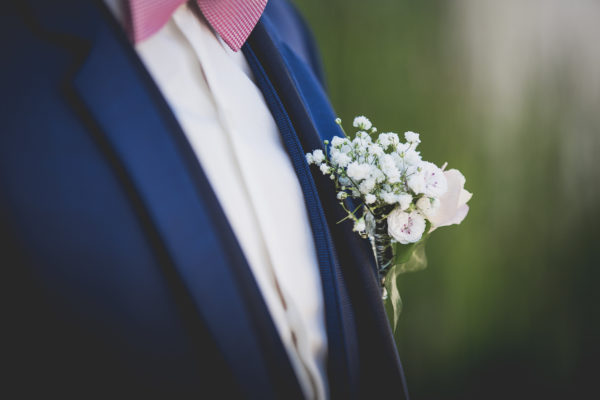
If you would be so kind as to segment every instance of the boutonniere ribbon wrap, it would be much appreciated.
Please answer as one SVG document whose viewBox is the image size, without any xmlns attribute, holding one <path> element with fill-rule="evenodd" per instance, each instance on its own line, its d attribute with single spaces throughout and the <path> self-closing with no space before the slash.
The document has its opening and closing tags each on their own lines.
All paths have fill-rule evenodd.
<svg viewBox="0 0 600 400">
<path fill-rule="evenodd" d="M 446 170 L 446 163 L 441 168 L 422 159 L 418 146 L 421 141 L 418 133 L 406 132 L 401 140 L 398 134 L 391 132 L 378 133 L 377 128 L 363 115 L 353 120 L 353 133 L 344 131 L 340 118 L 335 121 L 341 127 L 345 137 L 334 136 L 331 141 L 324 141 L 324 149 L 317 149 L 306 155 L 307 162 L 319 168 L 322 173 L 329 176 L 335 186 L 340 205 L 348 215 L 339 222 L 352 221 L 354 231 L 362 237 L 370 240 L 376 261 L 377 271 L 382 288 L 382 297 L 387 315 L 396 339 L 402 303 L 398 287 L 399 276 L 406 272 L 421 270 L 426 267 L 425 244 L 432 232 L 441 227 L 461 223 L 469 211 L 467 203 L 473 195 L 464 189 L 465 177 L 456 169 Z"/>
</svg>

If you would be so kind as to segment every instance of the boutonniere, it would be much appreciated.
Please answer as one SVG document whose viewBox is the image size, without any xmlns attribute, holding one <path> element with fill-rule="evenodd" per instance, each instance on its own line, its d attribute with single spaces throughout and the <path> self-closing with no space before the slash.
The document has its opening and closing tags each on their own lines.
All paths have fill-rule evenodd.
<svg viewBox="0 0 600 400">
<path fill-rule="evenodd" d="M 347 215 L 340 223 L 346 220 L 353 221 L 353 230 L 362 237 L 370 240 L 374 253 L 382 289 L 382 297 L 390 323 L 395 334 L 402 305 L 398 287 L 398 276 L 405 272 L 420 270 L 426 267 L 425 244 L 432 232 L 440 227 L 461 223 L 468 213 L 468 202 L 472 195 L 464 189 L 465 177 L 456 169 L 446 170 L 446 163 L 441 168 L 430 162 L 423 160 L 417 148 L 420 142 L 419 133 L 406 132 L 402 141 L 396 132 L 380 133 L 365 116 L 358 116 L 353 121 L 354 132 L 345 133 L 339 118 L 335 122 L 342 127 L 345 137 L 334 136 L 331 141 L 324 141 L 325 147 L 306 154 L 307 162 L 318 167 L 323 174 L 329 176 L 335 186 L 340 206 L 346 211 Z"/>
</svg>

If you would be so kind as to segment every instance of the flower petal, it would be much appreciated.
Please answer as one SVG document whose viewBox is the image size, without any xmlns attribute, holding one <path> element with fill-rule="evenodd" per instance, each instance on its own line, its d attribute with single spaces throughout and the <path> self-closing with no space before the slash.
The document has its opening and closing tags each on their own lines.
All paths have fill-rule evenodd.
<svg viewBox="0 0 600 400">
<path fill-rule="evenodd" d="M 466 216 L 469 209 L 466 203 L 473 195 L 464 189 L 465 179 L 461 172 L 455 169 L 444 171 L 448 185 L 448 189 L 446 193 L 440 197 L 440 206 L 437 212 L 432 216 L 429 219 L 432 224 L 432 230 L 438 227 L 446 226 L 454 224 L 459 224 Z"/>
<path fill-rule="evenodd" d="M 459 198 L 459 204 L 466 204 L 471 198 L 473 194 L 469 192 L 466 190 L 462 189 Z"/>
<path fill-rule="evenodd" d="M 465 218 L 467 215 L 469 210 L 469 206 L 465 204 L 458 208 L 458 209 L 456 213 L 453 218 L 448 221 L 446 225 L 460 224 Z"/>
</svg>

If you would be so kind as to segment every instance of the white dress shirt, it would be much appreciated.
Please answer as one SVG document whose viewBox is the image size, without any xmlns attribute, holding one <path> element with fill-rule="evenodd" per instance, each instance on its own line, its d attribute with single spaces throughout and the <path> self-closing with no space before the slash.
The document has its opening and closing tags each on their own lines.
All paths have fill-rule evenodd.
<svg viewBox="0 0 600 400">
<path fill-rule="evenodd" d="M 322 289 L 313 239 L 300 185 L 273 118 L 242 54 L 234 52 L 185 4 L 176 10 L 168 23 L 153 36 L 135 45 L 136 50 L 173 111 L 211 184 L 246 257 L 286 349 L 306 398 L 324 399 L 328 397 L 326 370 L 327 342 Z M 123 16 L 120 0 L 104 0 L 120 21 Z"/>
</svg>

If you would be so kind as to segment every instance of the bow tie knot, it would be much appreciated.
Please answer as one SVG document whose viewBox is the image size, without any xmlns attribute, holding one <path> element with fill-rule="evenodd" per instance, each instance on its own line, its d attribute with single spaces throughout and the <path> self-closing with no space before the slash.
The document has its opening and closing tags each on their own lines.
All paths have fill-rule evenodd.
<svg viewBox="0 0 600 400">
<path fill-rule="evenodd" d="M 263 12 L 268 0 L 191 0 L 196 2 L 200 10 L 210 25 L 221 37 L 226 44 L 234 51 L 239 51 L 254 28 Z M 151 36 L 163 27 L 168 21 L 175 10 L 187 1 L 185 0 L 129 0 L 132 39 L 137 43 Z"/>
</svg>

